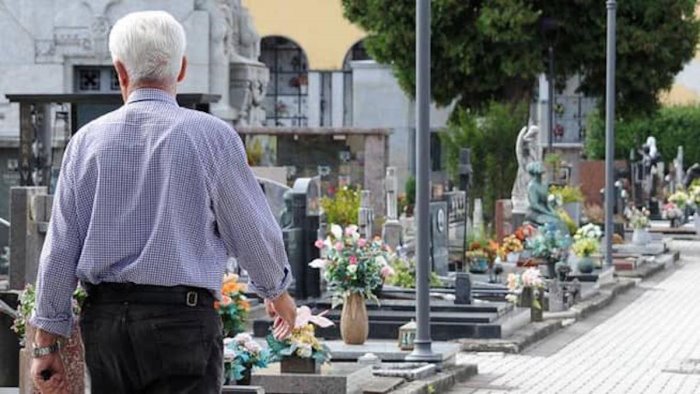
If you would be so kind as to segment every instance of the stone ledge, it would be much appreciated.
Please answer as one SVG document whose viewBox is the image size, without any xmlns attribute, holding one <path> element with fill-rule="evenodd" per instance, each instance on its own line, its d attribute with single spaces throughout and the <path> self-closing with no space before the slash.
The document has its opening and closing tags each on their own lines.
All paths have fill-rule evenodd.
<svg viewBox="0 0 700 394">
<path fill-rule="evenodd" d="M 422 380 L 417 380 L 403 385 L 391 393 L 400 394 L 421 394 L 438 393 L 443 392 L 454 386 L 457 382 L 462 382 L 478 374 L 478 370 L 477 366 L 473 364 L 452 367 L 441 372 L 428 379 Z"/>
</svg>

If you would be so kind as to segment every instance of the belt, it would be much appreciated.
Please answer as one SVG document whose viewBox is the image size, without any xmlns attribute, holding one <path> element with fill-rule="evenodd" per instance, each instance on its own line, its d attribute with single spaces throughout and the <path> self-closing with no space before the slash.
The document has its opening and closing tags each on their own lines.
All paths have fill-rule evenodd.
<svg viewBox="0 0 700 394">
<path fill-rule="evenodd" d="M 104 283 L 96 284 L 84 283 L 83 285 L 88 295 L 88 301 L 95 304 L 124 303 L 152 305 L 179 305 L 191 307 L 213 307 L 215 299 L 211 292 L 206 289 L 187 286 L 167 286 L 145 285 L 130 283 Z"/>
</svg>

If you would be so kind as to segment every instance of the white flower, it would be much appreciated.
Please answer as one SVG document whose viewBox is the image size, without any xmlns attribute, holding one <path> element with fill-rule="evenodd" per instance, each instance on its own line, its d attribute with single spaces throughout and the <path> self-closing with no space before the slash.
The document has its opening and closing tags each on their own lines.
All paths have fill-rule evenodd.
<svg viewBox="0 0 700 394">
<path fill-rule="evenodd" d="M 516 303 L 518 299 L 518 296 L 514 294 L 509 294 L 505 296 L 506 301 L 513 303 Z"/>
<path fill-rule="evenodd" d="M 315 268 L 321 269 L 325 268 L 326 264 L 327 264 L 326 260 L 322 259 L 314 259 L 309 265 L 310 267 Z"/>
<path fill-rule="evenodd" d="M 332 226 L 331 224 L 331 229 L 330 231 L 333 236 L 336 240 L 338 240 L 342 239 L 343 233 L 342 227 L 338 225 L 334 224 Z"/>
<path fill-rule="evenodd" d="M 349 265 L 347 269 L 349 273 L 354 275 L 355 274 L 357 270 L 357 265 L 355 264 L 351 264 L 353 265 Z"/>
<path fill-rule="evenodd" d="M 260 352 L 261 351 L 261 347 L 258 343 L 254 341 L 249 341 L 251 342 L 246 342 L 244 346 L 246 350 L 250 353 L 256 354 Z"/>
<path fill-rule="evenodd" d="M 248 342 L 254 341 L 250 334 L 246 333 L 241 333 L 237 335 L 233 338 L 235 342 L 242 345 Z"/>
<path fill-rule="evenodd" d="M 296 352 L 299 357 L 304 358 L 310 358 L 312 355 L 312 349 L 311 345 L 303 345 L 298 348 Z"/>
</svg>

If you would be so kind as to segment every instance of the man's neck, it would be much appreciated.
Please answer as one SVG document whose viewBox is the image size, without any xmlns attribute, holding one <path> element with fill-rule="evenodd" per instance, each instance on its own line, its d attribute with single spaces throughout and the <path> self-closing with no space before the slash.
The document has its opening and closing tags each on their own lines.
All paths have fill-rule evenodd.
<svg viewBox="0 0 700 394">
<path fill-rule="evenodd" d="M 124 102 L 128 102 L 128 97 L 136 90 L 145 88 L 162 90 L 163 91 L 172 97 L 176 97 L 176 84 L 166 84 L 155 82 L 145 82 L 140 82 L 136 84 L 128 86 L 124 90 L 124 87 L 122 90 Z"/>
</svg>

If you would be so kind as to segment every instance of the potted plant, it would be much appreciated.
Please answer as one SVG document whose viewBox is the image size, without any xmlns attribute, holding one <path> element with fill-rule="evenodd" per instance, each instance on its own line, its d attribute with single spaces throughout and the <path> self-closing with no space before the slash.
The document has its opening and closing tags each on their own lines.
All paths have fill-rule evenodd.
<svg viewBox="0 0 700 394">
<path fill-rule="evenodd" d="M 684 212 L 679 206 L 672 202 L 669 202 L 663 206 L 662 211 L 662 217 L 665 219 L 670 220 L 671 223 L 671 227 L 680 227 L 683 222 Z"/>
<path fill-rule="evenodd" d="M 640 210 L 633 206 L 632 208 L 627 210 L 627 217 L 630 225 L 633 229 L 632 243 L 636 245 L 645 245 L 649 240 L 649 235 L 647 229 L 650 225 L 649 216 L 649 212 L 645 207 Z"/>
<path fill-rule="evenodd" d="M 486 273 L 492 266 L 499 249 L 499 245 L 493 240 L 477 240 L 470 243 L 468 250 L 465 254 L 465 256 L 469 264 L 469 271 L 473 273 Z"/>
<path fill-rule="evenodd" d="M 594 224 L 590 223 L 580 228 L 574 236 L 574 242 L 572 249 L 575 255 L 579 257 L 577 265 L 579 272 L 586 274 L 591 273 L 594 269 L 594 263 L 591 255 L 597 252 L 600 246 L 600 240 L 603 235 L 601 228 Z"/>
<path fill-rule="evenodd" d="M 510 302 L 515 303 L 523 307 L 527 307 L 531 309 L 531 321 L 542 321 L 543 317 L 543 303 L 545 283 L 538 268 L 529 268 L 519 275 L 512 273 L 508 275 L 507 282 L 509 293 L 505 298 Z"/>
<path fill-rule="evenodd" d="M 245 330 L 245 324 L 250 308 L 250 303 L 245 295 L 246 285 L 238 282 L 238 276 L 234 274 L 228 274 L 223 278 L 221 301 L 216 301 L 214 306 L 221 318 L 225 337 L 233 337 Z"/>
<path fill-rule="evenodd" d="M 270 358 L 269 350 L 261 347 L 248 333 L 240 333 L 234 337 L 224 339 L 224 374 L 225 384 L 250 385 L 252 370 L 255 368 L 266 368 L 269 362 Z"/>
<path fill-rule="evenodd" d="M 523 249 L 523 244 L 521 240 L 514 234 L 504 238 L 499 252 L 501 258 L 510 263 L 515 264 L 519 261 L 520 253 Z"/>
<path fill-rule="evenodd" d="M 325 256 L 310 263 L 311 267 L 321 269 L 332 293 L 333 307 L 343 304 L 341 316 L 340 332 L 345 344 L 362 344 L 366 341 L 369 331 L 369 325 L 365 301 L 367 299 L 379 302 L 375 292 L 382 284 L 384 280 L 394 273 L 388 262 L 395 257 L 379 237 L 371 241 L 361 237 L 357 225 L 350 225 L 344 229 L 333 223 L 329 236 L 324 240 L 317 240 L 315 246 L 321 249 L 321 256 Z"/>
<path fill-rule="evenodd" d="M 321 365 L 330 361 L 331 357 L 330 349 L 315 336 L 315 325 L 322 327 L 329 327 L 334 324 L 322 314 L 313 315 L 307 306 L 303 306 L 297 309 L 297 316 L 295 326 L 290 337 L 283 340 L 278 340 L 271 333 L 267 337 L 267 341 L 270 351 L 270 362 L 281 362 L 281 373 L 305 373 L 312 374 L 319 373 Z"/>
<path fill-rule="evenodd" d="M 552 223 L 546 223 L 538 229 L 536 234 L 527 239 L 526 244 L 526 249 L 530 250 L 533 256 L 537 257 L 544 260 L 548 267 L 548 274 L 550 278 L 556 277 L 555 265 L 561 261 L 565 261 L 568 253 L 568 249 L 571 243 L 571 237 L 567 234 L 561 234 L 556 225 Z"/>
<path fill-rule="evenodd" d="M 61 355 L 66 371 L 66 379 L 68 383 L 68 393 L 80 393 L 84 392 L 85 380 L 84 382 L 85 371 L 84 354 L 79 325 L 77 323 L 82 305 L 87 296 L 83 288 L 77 287 L 73 295 L 73 314 L 74 322 L 71 337 L 67 339 L 60 339 Z M 18 335 L 22 348 L 20 352 L 20 392 L 25 393 L 37 392 L 32 381 L 30 373 L 31 351 L 33 341 L 26 339 L 34 337 L 34 328 L 27 323 L 34 311 L 36 299 L 36 293 L 33 285 L 27 285 L 20 295 L 17 310 L 17 314 L 14 320 L 12 328 Z"/>
</svg>

